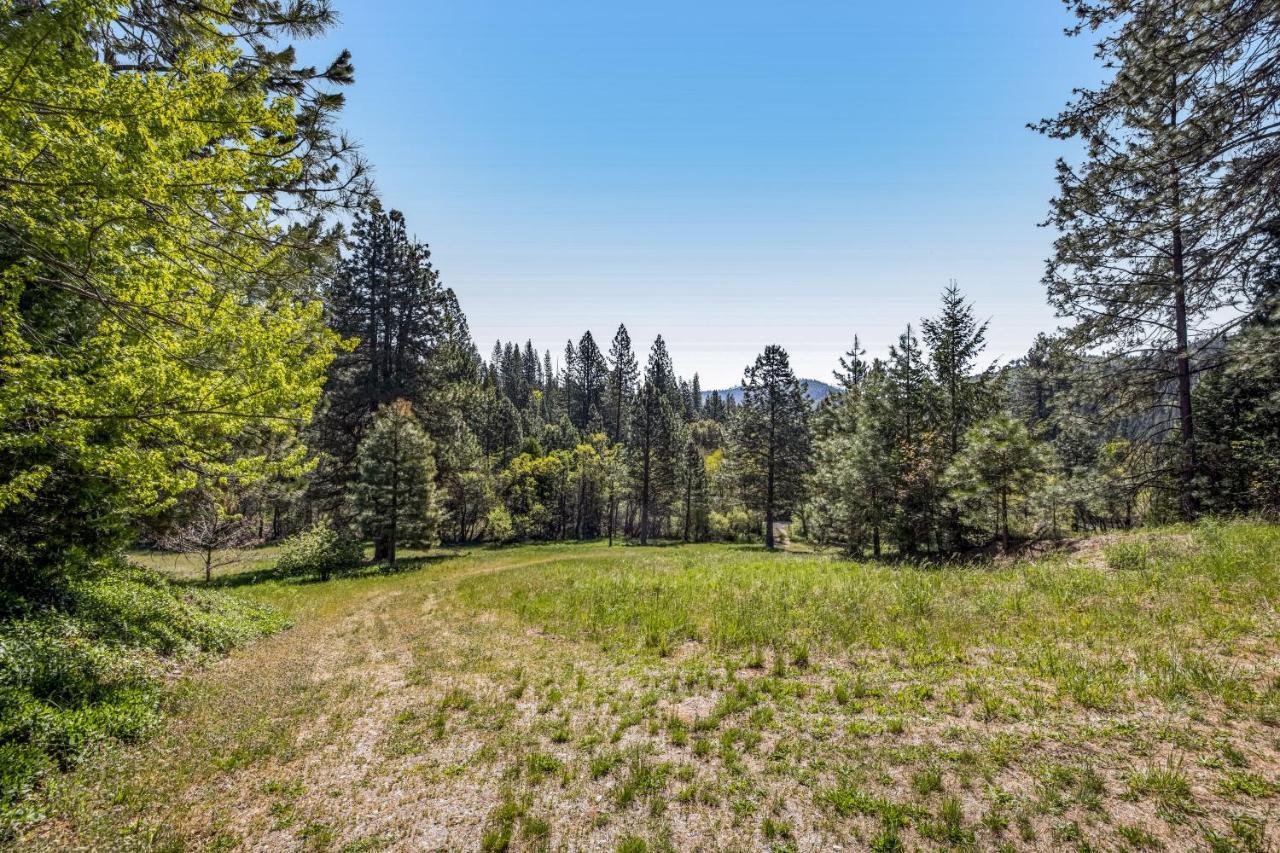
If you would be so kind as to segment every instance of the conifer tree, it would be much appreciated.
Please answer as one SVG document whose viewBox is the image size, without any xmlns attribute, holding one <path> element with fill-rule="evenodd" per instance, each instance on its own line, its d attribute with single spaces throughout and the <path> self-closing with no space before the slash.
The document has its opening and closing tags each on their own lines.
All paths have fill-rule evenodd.
<svg viewBox="0 0 1280 853">
<path fill-rule="evenodd" d="M 625 442 L 629 408 L 634 398 L 639 369 L 632 347 L 632 343 L 625 325 L 620 324 L 614 336 L 609 355 L 610 372 L 606 406 L 606 423 L 610 438 L 614 443 Z"/>
<path fill-rule="evenodd" d="M 709 394 L 705 408 L 706 417 L 711 420 L 720 423 L 724 421 L 725 417 L 724 403 L 719 390 L 712 390 Z"/>
<path fill-rule="evenodd" d="M 970 424 L 980 418 L 987 404 L 984 375 L 974 375 L 975 361 L 985 346 L 987 322 L 978 323 L 973 314 L 972 306 L 965 301 L 953 279 L 943 293 L 941 311 L 937 317 L 925 319 L 922 323 L 924 341 L 929 348 L 933 374 L 939 393 L 942 427 L 947 434 L 949 454 L 953 457 L 959 450 L 961 437 Z"/>
<path fill-rule="evenodd" d="M 644 379 L 635 407 L 630 431 L 633 480 L 640 510 L 639 537 L 641 544 L 646 544 L 653 533 L 655 517 L 665 517 L 668 503 L 674 485 L 678 459 L 676 439 L 677 416 L 672 404 L 675 381 L 670 359 L 662 339 L 658 335 L 651 349 Z"/>
<path fill-rule="evenodd" d="M 434 448 L 430 439 L 421 428 L 408 401 L 401 399 L 380 408 L 359 448 L 358 461 L 359 478 L 355 490 L 355 500 L 362 526 L 374 541 L 374 558 L 395 565 L 398 545 L 403 542 L 430 546 L 436 542 L 440 519 L 436 505 Z"/>
<path fill-rule="evenodd" d="M 1049 463 L 1044 450 L 1029 433 L 1024 424 L 1004 412 L 973 426 L 965 436 L 963 449 L 947 470 L 945 476 L 958 502 L 984 505 L 995 519 L 994 528 L 1004 551 L 1009 544 L 1009 506 L 1011 500 L 1026 498 Z"/>
<path fill-rule="evenodd" d="M 1058 163 L 1058 191 L 1048 221 L 1060 231 L 1045 277 L 1050 299 L 1061 314 L 1077 318 L 1073 340 L 1084 349 L 1104 348 L 1112 362 L 1098 377 L 1113 383 L 1112 408 L 1163 412 L 1141 439 L 1156 442 L 1175 431 L 1182 514 L 1194 515 L 1193 484 L 1197 468 L 1191 380 L 1219 339 L 1248 314 L 1247 285 L 1265 253 L 1266 231 L 1280 213 L 1280 136 L 1275 133 L 1280 89 L 1280 20 L 1273 3 L 1250 0 L 1069 0 L 1080 24 L 1070 33 L 1099 33 L 1096 54 L 1115 74 L 1098 88 L 1077 90 L 1075 98 L 1059 115 L 1037 125 L 1042 134 L 1084 142 L 1085 159 L 1078 165 Z"/>
<path fill-rule="evenodd" d="M 599 410 L 604 404 L 608 375 L 608 369 L 604 359 L 589 330 L 581 338 L 570 369 L 572 393 L 570 399 L 570 418 L 579 429 L 588 429 L 594 412 L 599 417 Z"/>
<path fill-rule="evenodd" d="M 735 426 L 735 443 L 744 464 L 743 473 L 748 493 L 765 514 L 765 546 L 771 550 L 775 547 L 774 524 L 778 514 L 788 512 L 800 496 L 802 485 L 810 465 L 809 404 L 805 394 L 805 384 L 795 377 L 784 348 L 770 344 L 743 375 L 743 402 Z"/>
<path fill-rule="evenodd" d="M 869 365 L 864 359 L 866 352 L 860 343 L 859 338 L 855 334 L 852 346 L 846 353 L 839 358 L 840 369 L 832 372 L 841 391 L 845 393 L 855 392 L 859 388 L 866 376 Z"/>
<path fill-rule="evenodd" d="M 327 289 L 329 324 L 339 335 L 359 341 L 354 350 L 339 354 L 331 368 L 325 388 L 324 406 L 314 426 L 310 445 L 327 456 L 324 476 L 313 480 L 312 496 L 331 508 L 341 500 L 356 476 L 356 452 L 376 409 L 394 400 L 405 399 L 424 410 L 433 387 L 431 366 L 450 326 L 446 312 L 457 303 L 441 285 L 427 246 L 410 239 L 404 217 L 398 211 L 385 209 L 375 200 L 355 218 L 346 253 Z"/>
<path fill-rule="evenodd" d="M 685 440 L 679 475 L 679 486 L 682 505 L 682 537 L 685 542 L 699 541 L 704 527 L 707 510 L 707 480 L 705 464 L 695 439 L 691 436 Z"/>
</svg>

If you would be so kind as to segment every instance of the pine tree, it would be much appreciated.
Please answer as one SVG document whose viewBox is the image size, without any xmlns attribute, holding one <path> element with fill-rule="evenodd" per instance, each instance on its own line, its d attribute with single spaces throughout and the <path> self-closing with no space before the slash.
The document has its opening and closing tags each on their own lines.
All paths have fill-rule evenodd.
<svg viewBox="0 0 1280 853">
<path fill-rule="evenodd" d="M 457 300 L 441 285 L 427 246 L 410 239 L 404 218 L 397 210 L 386 211 L 375 200 L 354 219 L 346 253 L 326 291 L 330 327 L 344 337 L 359 340 L 354 350 L 338 355 L 330 369 L 321 412 L 315 423 L 309 445 L 327 456 L 324 475 L 313 480 L 312 496 L 335 510 L 356 477 L 356 452 L 377 408 L 397 399 L 407 399 L 416 407 L 427 409 L 438 350 L 453 339 L 446 351 L 450 358 L 457 357 L 458 334 L 457 319 L 448 317 Z"/>
<path fill-rule="evenodd" d="M 810 465 L 809 407 L 804 385 L 792 372 L 787 354 L 780 346 L 769 345 L 743 375 L 743 402 L 735 426 L 736 447 L 743 462 L 747 491 L 765 513 L 765 546 L 770 549 L 775 547 L 774 524 L 777 516 L 788 512 L 800 496 L 804 479 Z"/>
<path fill-rule="evenodd" d="M 711 420 L 721 424 L 725 420 L 725 415 L 724 403 L 719 390 L 712 390 L 709 394 L 705 408 L 706 417 Z"/>
<path fill-rule="evenodd" d="M 914 441 L 928 427 L 933 391 L 930 378 L 920 345 L 910 323 L 895 345 L 890 347 L 887 369 L 887 380 L 886 388 L 899 425 L 898 434 L 903 441 Z"/>
<path fill-rule="evenodd" d="M 604 403 L 608 377 L 608 367 L 589 330 L 581 338 L 570 369 L 572 393 L 570 399 L 570 418 L 579 429 L 588 429 L 593 413 L 597 414 Z"/>
<path fill-rule="evenodd" d="M 644 379 L 634 410 L 630 432 L 633 479 L 640 509 L 639 537 L 641 544 L 646 544 L 653 533 L 654 517 L 664 517 L 675 481 L 677 457 L 677 415 L 671 404 L 675 382 L 670 360 L 661 336 L 657 336 L 651 349 Z"/>
<path fill-rule="evenodd" d="M 852 346 L 839 360 L 840 369 L 833 372 L 834 378 L 843 393 L 853 393 L 860 387 L 867 374 L 870 365 L 862 358 L 867 353 L 860 343 L 859 338 L 855 335 Z"/>
<path fill-rule="evenodd" d="M 974 375 L 973 370 L 978 356 L 984 348 L 988 322 L 979 323 L 953 280 L 943 292 L 941 312 L 937 317 L 925 319 L 922 323 L 924 341 L 929 348 L 934 378 L 939 390 L 942 426 L 949 438 L 949 455 L 954 456 L 959 450 L 961 437 L 967 428 L 982 415 L 988 404 L 984 374 Z"/>
<path fill-rule="evenodd" d="M 1043 447 L 1038 444 L 1023 424 L 1004 412 L 973 426 L 966 434 L 962 450 L 946 471 L 945 478 L 954 496 L 961 504 L 972 503 L 987 507 L 995 516 L 995 532 L 1004 551 L 1009 544 L 1009 506 L 1011 500 L 1027 498 L 1041 475 L 1048 467 L 1048 460 Z"/>
<path fill-rule="evenodd" d="M 910 554 L 922 549 L 929 549 L 937 542 L 941 495 L 937 481 L 945 465 L 945 442 L 941 440 L 935 422 L 937 391 L 913 328 L 909 324 L 897 344 L 890 347 L 885 376 L 887 419 L 885 423 L 889 436 L 895 492 L 893 512 L 894 537 L 901 551 Z"/>
<path fill-rule="evenodd" d="M 1081 89 L 1065 111 L 1038 124 L 1041 132 L 1057 138 L 1082 140 L 1087 155 L 1080 166 L 1058 163 L 1058 191 L 1048 221 L 1060 231 L 1045 278 L 1051 301 L 1062 314 L 1077 318 L 1073 339 L 1084 349 L 1106 348 L 1113 368 L 1100 376 L 1117 383 L 1112 399 L 1131 408 L 1167 412 L 1169 417 L 1153 422 L 1143 441 L 1158 441 L 1176 429 L 1182 514 L 1195 515 L 1193 482 L 1197 471 L 1192 384 L 1199 356 L 1209 352 L 1247 309 L 1246 286 L 1265 252 L 1266 230 L 1280 211 L 1280 138 L 1275 131 L 1280 85 L 1280 19 L 1272 3 L 1253 0 L 1069 0 L 1080 23 L 1071 33 L 1100 33 L 1096 54 L 1115 74 L 1097 89 Z"/>
<path fill-rule="evenodd" d="M 401 398 L 379 409 L 367 434 L 359 446 L 358 461 L 359 478 L 355 490 L 355 501 L 362 524 L 374 541 L 376 559 L 395 565 L 399 542 L 406 542 L 428 546 L 435 543 L 440 520 L 435 501 L 433 445 L 419 424 L 408 401 Z"/>
<path fill-rule="evenodd" d="M 685 542 L 696 542 L 701 538 L 707 513 L 707 489 L 708 485 L 704 460 L 696 442 L 692 436 L 685 440 L 679 475 L 679 486 L 682 504 L 682 537 Z"/>
<path fill-rule="evenodd" d="M 610 368 L 608 393 L 606 403 L 606 423 L 611 441 L 619 443 L 627 440 L 626 431 L 629 409 L 634 397 L 639 370 L 626 326 L 620 324 L 612 342 L 609 357 Z"/>
<path fill-rule="evenodd" d="M 562 378 L 562 384 L 564 408 L 564 412 L 572 422 L 579 403 L 579 393 L 576 385 L 577 375 L 577 353 L 572 340 L 566 342 Z"/>
</svg>

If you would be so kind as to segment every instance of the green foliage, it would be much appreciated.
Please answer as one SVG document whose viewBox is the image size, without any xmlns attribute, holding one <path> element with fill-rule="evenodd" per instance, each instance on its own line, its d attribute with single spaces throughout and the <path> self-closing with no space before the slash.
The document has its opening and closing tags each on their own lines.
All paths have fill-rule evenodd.
<svg viewBox="0 0 1280 853">
<path fill-rule="evenodd" d="M 277 574 L 290 577 L 311 576 L 324 580 L 353 571 L 361 565 L 362 551 L 360 544 L 354 537 L 337 530 L 328 522 L 318 522 L 310 528 L 283 542 L 275 567 Z"/>
<path fill-rule="evenodd" d="M 394 564 L 397 547 L 401 542 L 429 547 L 437 543 L 441 519 L 436 504 L 434 444 L 422 429 L 408 400 L 398 400 L 379 410 L 368 433 L 361 442 L 358 451 L 359 478 L 355 492 L 355 502 L 363 526 L 375 542 L 375 560 L 386 559 Z"/>
<path fill-rule="evenodd" d="M 285 626 L 278 615 L 218 591 L 178 587 L 150 572 L 111 559 L 95 564 L 91 575 L 75 580 L 64 590 L 58 609 L 11 603 L 16 616 L 0 624 L 0 830 L 35 816 L 23 799 L 46 773 L 73 766 L 92 744 L 105 738 L 134 739 L 149 731 L 160 718 L 160 690 L 169 662 L 220 652 Z"/>
<path fill-rule="evenodd" d="M 271 437 L 289 433 L 310 416 L 338 339 L 326 328 L 309 279 L 326 254 L 317 229 L 285 226 L 273 219 L 273 209 L 292 205 L 306 212 L 325 190 L 350 179 L 328 122 L 340 104 L 326 84 L 348 82 L 351 68 L 344 57 L 325 72 L 292 68 L 292 52 L 271 49 L 276 35 L 323 30 L 330 15 L 260 0 L 238 6 L 234 29 L 226 4 L 20 3 L 0 1 L 0 80 L 0 334 L 0 511 L 1 583 L 31 589 L 48 580 L 45 573 L 83 565 L 70 555 L 106 553 L 120 538 L 120 522 L 161 507 L 174 495 L 193 487 L 197 470 L 249 480 L 264 474 Z M 294 454 L 276 464 L 298 467 L 302 456 Z"/>
<path fill-rule="evenodd" d="M 514 540 L 515 532 L 511 515 L 505 506 L 497 505 L 486 515 L 485 530 L 487 538 L 497 543 L 506 543 Z"/>
<path fill-rule="evenodd" d="M 1107 546 L 1104 550 L 1104 557 L 1109 568 L 1119 571 L 1136 571 L 1148 569 L 1149 565 L 1150 550 L 1148 544 L 1139 540 L 1124 540 Z"/>
<path fill-rule="evenodd" d="M 1030 434 L 1024 424 L 1003 413 L 975 424 L 964 436 L 964 448 L 947 469 L 945 477 L 955 503 L 966 511 L 974 526 L 990 528 L 1007 548 L 1010 534 L 1010 504 L 1025 501 L 1037 486 L 1049 460 L 1045 449 Z"/>
<path fill-rule="evenodd" d="M 742 462 L 741 474 L 750 506 L 763 510 L 765 517 L 765 541 L 767 548 L 775 547 L 773 524 L 778 517 L 785 517 L 799 500 L 805 476 L 809 472 L 811 447 L 808 419 L 809 409 L 804 386 L 792 372 L 786 351 L 775 345 L 766 348 L 743 376 L 743 401 L 735 426 L 734 436 L 735 446 Z"/>
</svg>

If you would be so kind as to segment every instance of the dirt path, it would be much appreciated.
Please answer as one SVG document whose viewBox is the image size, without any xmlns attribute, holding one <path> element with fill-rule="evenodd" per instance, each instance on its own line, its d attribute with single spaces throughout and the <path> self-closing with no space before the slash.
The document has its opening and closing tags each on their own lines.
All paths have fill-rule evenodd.
<svg viewBox="0 0 1280 853">
<path fill-rule="evenodd" d="M 801 664 L 775 647 L 724 651 L 688 638 L 666 650 L 645 646 L 643 623 L 627 637 L 570 623 L 562 635 L 516 617 L 521 595 L 577 582 L 573 574 L 522 570 L 582 561 L 583 577 L 610 578 L 613 558 L 636 560 L 647 580 L 688 557 L 586 546 L 475 553 L 397 574 L 302 586 L 269 584 L 249 592 L 292 613 L 295 627 L 216 662 L 177 687 L 164 731 L 136 747 L 112 747 L 54 786 L 50 820 L 33 826 L 18 846 L 38 850 L 542 850 L 858 850 L 900 839 L 906 848 L 1064 849 L 1074 837 L 1100 842 L 1094 849 L 1188 849 L 1187 839 L 1230 838 L 1239 850 L 1267 850 L 1280 809 L 1280 777 L 1272 720 L 1208 704 L 1193 716 L 1182 706 L 1148 700 L 1112 710 L 1083 709 L 1048 680 L 1031 681 L 1006 648 L 978 649 L 914 663 L 893 648 L 818 649 Z M 483 590 L 513 592 L 501 608 L 476 597 Z"/>
<path fill-rule="evenodd" d="M 451 713 L 476 711 L 514 689 L 504 683 L 513 669 L 502 662 L 530 658 L 530 637 L 492 616 L 465 611 L 452 602 L 450 593 L 466 579 L 565 561 L 562 555 L 406 573 L 351 586 L 350 593 L 305 609 L 291 629 L 213 663 L 180 689 L 173 715 L 160 735 L 136 748 L 116 747 L 80 770 L 75 799 L 54 799 L 59 818 L 34 826 L 22 843 L 36 850 L 96 847 L 110 837 L 112 847 L 146 849 L 173 844 L 184 847 L 259 850 L 353 846 L 357 849 L 452 849 L 475 846 L 490 812 L 500 800 L 501 772 L 461 775 L 454 769 L 473 759 L 487 737 L 448 737 Z M 302 594 L 323 593 L 317 586 Z"/>
</svg>

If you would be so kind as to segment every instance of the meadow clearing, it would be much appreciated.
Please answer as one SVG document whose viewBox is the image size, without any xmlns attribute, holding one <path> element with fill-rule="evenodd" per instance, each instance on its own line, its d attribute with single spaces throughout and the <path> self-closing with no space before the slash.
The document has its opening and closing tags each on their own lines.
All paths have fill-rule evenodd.
<svg viewBox="0 0 1280 853">
<path fill-rule="evenodd" d="M 314 583 L 271 579 L 257 567 L 219 580 L 236 594 L 283 611 L 293 626 L 175 680 L 167 691 L 168 720 L 157 735 L 137 745 L 105 745 L 75 772 L 50 780 L 41 798 L 48 818 L 25 828 L 14 843 L 25 849 L 279 850 L 534 849 L 666 850 L 1127 849 L 1270 850 L 1280 841 L 1280 527 L 1242 521 L 1105 537 L 1028 560 L 978 566 L 913 567 L 719 545 L 608 548 L 603 543 L 483 548 L 418 556 L 403 570 Z"/>
</svg>

